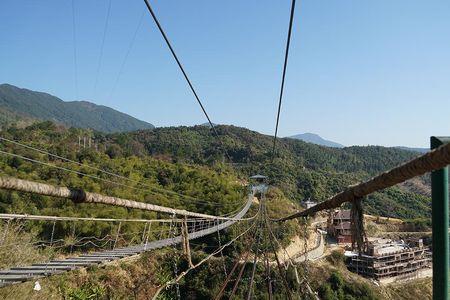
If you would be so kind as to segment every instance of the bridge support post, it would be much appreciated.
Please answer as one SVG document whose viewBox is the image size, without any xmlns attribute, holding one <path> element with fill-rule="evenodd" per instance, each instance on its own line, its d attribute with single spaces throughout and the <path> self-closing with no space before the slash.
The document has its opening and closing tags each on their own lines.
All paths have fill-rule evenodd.
<svg viewBox="0 0 450 300">
<path fill-rule="evenodd" d="M 189 237 L 187 221 L 186 216 L 185 219 L 183 223 L 182 224 L 181 233 L 182 231 L 183 247 L 184 253 L 186 256 L 190 268 L 193 268 L 193 265 L 191 257 L 190 248 Z"/>
<path fill-rule="evenodd" d="M 449 225 L 449 187 L 448 182 L 449 178 L 448 173 L 448 167 L 439 170 L 433 171 L 431 175 L 432 185 L 432 243 L 433 251 L 432 255 L 433 261 L 433 300 L 449 300 L 449 235 L 448 231 Z M 446 143 L 450 143 L 450 138 L 436 137 L 431 137 L 430 141 L 432 150 Z"/>
<path fill-rule="evenodd" d="M 121 227 L 122 222 L 119 222 L 117 231 L 115 240 L 113 246 L 113 250 L 115 249 L 119 238 Z"/>
</svg>

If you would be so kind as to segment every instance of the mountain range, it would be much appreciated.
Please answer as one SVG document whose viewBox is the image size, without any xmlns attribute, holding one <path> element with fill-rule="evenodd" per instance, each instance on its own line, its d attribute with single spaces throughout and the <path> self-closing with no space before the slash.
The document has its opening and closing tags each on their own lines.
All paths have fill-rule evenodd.
<svg viewBox="0 0 450 300">
<path fill-rule="evenodd" d="M 122 134 L 111 134 L 103 137 L 104 141 L 96 139 L 108 145 L 118 145 L 117 149 L 109 152 L 113 157 L 126 156 L 143 157 L 150 156 L 182 164 L 214 166 L 226 156 L 231 162 L 230 168 L 244 179 L 253 174 L 263 174 L 268 177 L 270 184 L 281 188 L 284 194 L 294 201 L 299 202 L 304 199 L 320 200 L 325 199 L 339 192 L 345 187 L 372 177 L 396 166 L 417 156 L 417 153 L 391 147 L 373 146 L 354 146 L 341 148 L 325 147 L 290 138 L 279 138 L 274 159 L 272 155 L 273 137 L 256 132 L 245 128 L 227 125 L 217 125 L 216 130 L 221 142 L 211 132 L 210 127 L 200 126 L 161 127 L 151 130 L 143 130 Z M 369 196 L 365 208 L 368 213 L 410 219 L 430 216 L 430 202 L 428 190 L 429 182 L 429 177 L 419 177 L 416 181 Z"/>
<path fill-rule="evenodd" d="M 57 97 L 47 93 L 34 91 L 8 84 L 0 84 L 0 128 L 11 124 L 22 125 L 28 125 L 36 121 L 42 120 L 46 120 L 61 124 L 68 127 L 87 128 L 106 133 L 127 132 L 144 129 L 154 129 L 155 126 L 109 107 L 95 104 L 87 101 L 64 101 Z M 291 139 L 295 139 L 314 144 L 334 148 L 344 148 L 345 146 L 339 143 L 325 139 L 314 133 L 304 133 L 287 137 Z M 429 150 L 425 148 L 413 148 L 402 146 L 395 147 L 393 148 L 423 153 Z M 209 123 L 204 123 L 201 126 L 211 127 Z"/>
<path fill-rule="evenodd" d="M 289 138 L 301 140 L 305 142 L 306 142 L 318 145 L 330 147 L 335 148 L 344 148 L 345 146 L 339 143 L 329 140 L 325 139 L 318 135 L 313 133 L 302 133 L 304 134 L 299 134 L 288 137 Z M 410 147 L 402 146 L 394 146 L 396 147 L 391 147 L 393 148 L 410 151 L 412 152 L 425 153 L 430 150 L 427 148 Z"/>
<path fill-rule="evenodd" d="M 88 128 L 107 133 L 132 131 L 142 129 L 154 129 L 153 125 L 135 118 L 126 114 L 105 106 L 99 105 L 86 101 L 74 101 L 66 102 L 54 96 L 47 93 L 39 92 L 17 87 L 9 84 L 0 84 L 0 126 L 4 126 L 13 123 L 21 122 L 30 123 L 36 120 L 48 120 L 71 127 Z"/>
<path fill-rule="evenodd" d="M 214 166 L 216 161 L 222 161 L 225 151 L 235 167 L 232 171 L 244 178 L 250 174 L 261 173 L 267 175 L 273 185 L 280 187 L 285 195 L 296 201 L 309 198 L 316 200 L 325 199 L 337 193 L 350 184 L 369 178 L 418 155 L 395 147 L 367 146 L 363 147 L 357 146 L 345 147 L 340 144 L 326 140 L 315 134 L 309 133 L 280 139 L 277 146 L 275 159 L 271 153 L 273 137 L 243 128 L 227 125 L 216 125 L 217 134 L 223 138 L 220 143 L 211 133 L 211 129 L 204 125 L 189 127 L 184 126 L 159 128 L 107 107 L 83 101 L 66 102 L 52 95 L 19 88 L 11 85 L 3 84 L 0 88 L 0 116 L 4 119 L 26 118 L 32 121 L 41 120 L 48 120 L 71 127 L 91 128 L 96 130 L 94 138 L 109 158 L 150 156 L 173 162 L 209 166 Z M 429 197 L 427 190 L 421 194 L 416 192 L 429 185 L 428 178 L 424 177 L 407 185 L 396 187 L 368 197 L 366 207 L 368 213 L 410 219 L 430 216 Z M 53 140 L 59 133 L 62 145 L 77 145 L 78 136 L 67 129 L 58 129 L 48 122 L 34 124 L 19 130 L 11 128 L 4 131 L 14 140 L 25 134 L 34 139 L 45 131 L 47 135 L 39 138 L 47 140 L 46 146 L 55 143 Z"/>
<path fill-rule="evenodd" d="M 328 140 L 327 140 L 316 134 L 312 133 L 302 133 L 304 134 L 299 134 L 291 136 L 289 138 L 301 140 L 306 142 L 324 146 L 336 148 L 341 148 L 345 147 L 344 145 Z"/>
<path fill-rule="evenodd" d="M 406 150 L 414 152 L 425 153 L 429 151 L 431 149 L 425 148 L 410 147 L 400 146 L 395 146 L 397 147 L 393 147 L 399 149 Z"/>
</svg>

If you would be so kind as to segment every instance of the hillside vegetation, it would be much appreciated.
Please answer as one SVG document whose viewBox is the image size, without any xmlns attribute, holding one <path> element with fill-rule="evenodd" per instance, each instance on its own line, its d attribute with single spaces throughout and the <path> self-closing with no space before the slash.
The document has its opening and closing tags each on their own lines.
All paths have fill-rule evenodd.
<svg viewBox="0 0 450 300">
<path fill-rule="evenodd" d="M 160 205 L 217 215 L 229 213 L 241 207 L 245 200 L 245 190 L 240 181 L 233 173 L 226 170 L 220 165 L 210 167 L 178 163 L 155 159 L 150 156 L 126 156 L 117 154 L 126 150 L 115 144 L 108 144 L 103 152 L 90 148 L 78 148 L 77 137 L 80 133 L 87 135 L 93 133 L 80 129 L 66 129 L 49 122 L 34 124 L 24 129 L 10 129 L 1 133 L 2 137 L 23 142 L 81 163 L 82 165 L 65 162 L 35 151 L 5 142 L 0 143 L 1 150 L 102 178 L 109 181 L 104 181 L 28 161 L 22 158 L 4 155 L 0 155 L 0 175 L 10 176 L 75 188 L 81 188 L 87 191 Z M 10 213 L 109 218 L 141 218 L 145 219 L 168 218 L 165 214 L 159 216 L 155 213 L 132 209 L 91 204 L 75 204 L 68 200 L 38 195 L 0 190 L 0 213 Z M 72 251 L 74 242 L 77 237 L 99 237 L 114 236 L 118 229 L 118 223 L 96 222 L 83 222 L 78 224 L 71 222 L 57 222 L 54 231 L 54 239 L 64 239 L 64 249 Z M 51 240 L 52 222 L 30 222 L 23 223 L 25 231 L 33 235 L 26 240 Z M 144 227 L 144 223 L 123 223 L 120 229 L 123 238 L 119 241 L 119 245 L 126 245 L 131 242 L 135 243 L 140 241 Z M 117 173 L 134 181 L 128 181 L 103 174 L 85 165 Z M 168 231 L 167 225 L 155 224 L 152 229 L 157 233 L 162 230 Z M 93 245 L 87 244 L 74 250 L 85 251 Z M 189 196 L 195 199 L 178 196 L 174 192 Z M 114 185 L 111 181 L 119 182 Z"/>
<path fill-rule="evenodd" d="M 347 186 L 367 179 L 413 158 L 420 154 L 399 149 L 376 146 L 360 147 L 356 146 L 339 149 L 320 146 L 289 138 L 280 139 L 277 144 L 277 157 L 272 161 L 271 154 L 273 138 L 247 129 L 231 126 L 218 126 L 217 130 L 223 141 L 223 148 L 208 128 L 203 126 L 181 127 L 158 128 L 151 131 L 145 130 L 124 134 L 115 134 L 104 136 L 104 142 L 117 144 L 126 151 L 121 155 L 149 155 L 173 161 L 209 165 L 224 159 L 224 150 L 232 159 L 232 170 L 245 179 L 250 174 L 261 173 L 269 176 L 271 183 L 280 188 L 287 197 L 297 203 L 306 198 L 321 201 L 341 191 Z M 382 192 L 371 195 L 365 203 L 366 212 L 371 214 L 409 219 L 430 218 L 430 196 L 415 193 L 415 187 L 418 183 L 422 186 L 430 185 L 427 177 L 421 177 L 407 185 L 394 187 Z"/>
<path fill-rule="evenodd" d="M 173 277 L 173 256 L 179 256 L 178 266 L 181 271 L 187 268 L 187 262 L 180 252 L 172 249 L 164 249 L 142 255 L 137 259 L 110 264 L 102 267 L 90 267 L 85 270 L 81 270 L 38 280 L 43 288 L 40 292 L 33 291 L 33 281 L 0 289 L 0 297 L 6 299 L 75 299 L 79 300 L 96 299 L 147 299 L 154 294 L 157 288 Z M 306 265 L 301 264 L 297 266 L 299 276 L 308 275 L 308 282 L 323 300 L 353 300 L 360 299 L 371 300 L 432 299 L 431 278 L 417 280 L 385 286 L 376 286 L 372 282 L 346 270 L 342 254 L 333 252 L 327 259 Z M 218 257 L 209 261 L 203 266 L 191 272 L 179 284 L 181 299 L 214 299 L 225 279 L 223 268 L 224 264 L 229 271 L 233 266 L 233 259 L 225 255 L 225 262 Z M 258 263 L 254 283 L 254 299 L 267 299 L 266 273 L 262 265 Z M 235 295 L 235 299 L 246 299 L 252 269 L 249 261 Z M 286 299 L 285 289 L 277 274 L 276 268 L 272 268 L 269 276 L 273 279 L 272 288 L 275 299 Z M 299 290 L 292 267 L 289 267 L 287 281 L 293 295 L 302 295 L 302 299 L 315 299 L 309 295 Z M 164 291 L 159 299 L 177 299 L 176 290 L 174 286 Z M 205 257 L 206 253 L 197 249 L 192 252 L 192 257 L 195 263 Z M 224 296 L 226 300 L 231 292 L 227 290 Z"/>
<path fill-rule="evenodd" d="M 36 147 L 76 161 L 83 165 L 73 164 L 2 140 L 0 150 L 118 182 L 122 186 L 34 163 L 22 158 L 4 155 L 0 155 L 0 174 L 65 186 L 82 188 L 88 191 L 189 210 L 219 215 L 236 210 L 244 203 L 246 191 L 245 184 L 250 174 L 263 173 L 270 177 L 272 187 L 267 195 L 269 216 L 276 218 L 298 210 L 298 202 L 306 198 L 321 201 L 349 185 L 372 176 L 412 158 L 417 154 L 397 149 L 378 147 L 354 147 L 335 149 L 315 145 L 292 139 L 281 139 L 278 144 L 277 158 L 272 163 L 270 150 L 272 138 L 246 129 L 223 125 L 217 128 L 224 141 L 224 149 L 205 126 L 162 128 L 125 133 L 108 134 L 84 129 L 68 128 L 49 122 L 40 122 L 22 129 L 11 127 L 1 132 L 2 137 Z M 180 270 L 187 270 L 187 263 L 180 251 L 167 248 L 144 255 L 135 261 L 122 262 L 102 268 L 91 268 L 41 280 L 43 291 L 38 295 L 33 292 L 28 283 L 1 289 L 0 296 L 9 297 L 14 294 L 19 299 L 32 299 L 43 296 L 49 299 L 107 299 L 114 297 L 125 299 L 146 299 L 157 287 L 173 277 L 174 256 Z M 77 237 L 105 237 L 118 231 L 117 225 L 98 222 L 75 223 L 67 222 L 56 222 L 54 239 L 64 239 L 64 245 L 58 251 L 49 247 L 39 250 L 29 244 L 37 240 L 49 240 L 52 229 L 51 222 L 17 222 L 9 223 L 8 235 L 4 236 L 5 247 L 0 252 L 0 264 L 4 268 L 21 263 L 29 263 L 95 249 L 91 245 L 73 246 Z M 168 217 L 150 212 L 99 205 L 77 204 L 62 199 L 1 190 L 0 195 L 0 212 L 51 215 L 121 218 L 145 218 Z M 341 262 L 335 260 L 332 265 L 312 265 L 300 272 L 308 272 L 312 287 L 325 299 L 394 299 L 401 288 L 386 290 L 377 288 L 346 271 Z M 429 197 L 412 192 L 408 186 L 392 188 L 369 197 L 365 203 L 366 213 L 412 219 L 429 217 Z M 209 299 L 215 295 L 224 279 L 222 259 L 216 257 L 181 281 L 180 288 L 182 295 L 187 298 Z M 247 224 L 238 224 L 221 233 L 221 242 L 216 234 L 196 240 L 191 244 L 194 262 L 202 259 L 220 243 L 225 243 L 245 230 Z M 283 224 L 274 224 L 274 233 L 285 247 L 293 235 L 302 235 L 302 229 L 296 219 Z M 119 229 L 123 235 L 118 245 L 141 242 L 143 225 L 126 223 Z M 235 259 L 250 246 L 248 238 L 242 238 L 223 252 L 227 269 L 231 268 Z M 257 267 L 255 297 L 265 298 L 265 275 L 262 264 Z M 128 181 L 109 177 L 85 165 L 118 173 L 134 181 Z M 247 267 L 242 282 L 236 296 L 244 298 L 251 268 Z M 98 144 L 87 147 L 78 144 L 78 135 L 93 137 Z M 285 290 L 280 282 L 273 282 L 275 295 L 283 297 Z M 152 228 L 152 239 L 159 239 L 158 232 L 169 229 L 155 224 Z M 180 193 L 206 201 L 201 203 L 177 196 L 163 190 Z M 289 286 L 297 293 L 294 272 L 289 269 Z M 175 297 L 175 289 L 168 289 L 163 295 L 169 299 Z M 151 193 L 143 187 L 142 182 L 159 191 Z M 229 165 L 224 157 L 225 149 L 233 162 Z M 256 205 L 251 208 L 249 215 L 256 214 Z M 410 288 L 409 294 L 414 295 L 419 292 Z M 425 178 L 418 178 L 422 184 L 427 185 Z M 5 232 L 4 223 L 0 231 Z"/>
<path fill-rule="evenodd" d="M 217 130 L 223 141 L 223 148 L 214 137 L 210 129 L 204 126 L 159 128 L 152 130 L 143 130 L 127 133 L 106 134 L 78 129 L 67 129 L 48 123 L 40 123 L 23 129 L 11 128 L 3 132 L 5 137 L 29 143 L 63 156 L 112 170 L 121 170 L 124 175 L 141 180 L 146 179 L 160 186 L 199 197 L 204 197 L 209 194 L 198 193 L 197 189 L 203 189 L 190 172 L 178 177 L 170 166 L 176 166 L 177 173 L 190 167 L 199 170 L 209 170 L 231 177 L 236 182 L 244 183 L 250 174 L 261 173 L 269 176 L 271 184 L 278 187 L 284 195 L 297 204 L 308 197 L 319 202 L 339 192 L 347 186 L 369 178 L 415 157 L 417 153 L 397 149 L 376 146 L 358 147 L 350 147 L 339 149 L 320 146 L 293 139 L 279 139 L 276 158 L 272 162 L 271 155 L 272 138 L 247 129 L 230 126 L 218 126 Z M 366 212 L 372 214 L 407 219 L 430 218 L 430 199 L 427 194 L 417 193 L 417 187 L 429 186 L 429 180 L 426 176 L 401 186 L 394 187 L 372 195 L 364 203 Z M 97 144 L 91 148 L 79 149 L 78 135 L 90 136 L 94 138 Z M 231 164 L 226 163 L 224 150 L 232 160 Z M 155 167 L 168 169 L 154 174 Z M 215 198 L 219 199 L 223 191 L 217 191 Z M 41 178 L 55 178 L 40 174 Z M 214 180 L 217 175 L 206 175 Z M 99 190 L 98 183 L 91 182 Z M 71 184 L 80 184 L 72 179 Z M 23 174 L 28 174 L 30 170 L 26 170 Z M 67 178 L 78 177 L 72 175 Z"/>
</svg>

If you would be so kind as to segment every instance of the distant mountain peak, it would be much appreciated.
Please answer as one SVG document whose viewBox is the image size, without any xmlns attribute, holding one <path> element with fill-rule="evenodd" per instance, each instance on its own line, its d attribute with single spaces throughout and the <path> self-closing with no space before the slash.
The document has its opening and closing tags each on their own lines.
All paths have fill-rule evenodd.
<svg viewBox="0 0 450 300">
<path fill-rule="evenodd" d="M 200 126 L 211 127 L 211 124 L 209 122 L 205 122 L 205 123 L 200 124 Z M 212 123 L 214 127 L 218 126 L 220 124 Z"/>
<path fill-rule="evenodd" d="M 66 102 L 48 93 L 34 91 L 18 87 L 8 84 L 0 84 L 0 125 L 5 125 L 16 122 L 21 119 L 34 120 L 50 120 L 71 127 L 88 128 L 107 133 L 132 131 L 142 129 L 154 129 L 152 124 L 139 120 L 131 116 L 106 106 L 100 105 L 87 101 L 72 101 Z"/>
<path fill-rule="evenodd" d="M 341 148 L 345 147 L 344 145 L 328 140 L 325 139 L 318 135 L 318 134 L 307 132 L 308 133 L 299 134 L 291 136 L 289 138 L 301 140 L 306 142 L 328 147 Z"/>
<path fill-rule="evenodd" d="M 395 148 L 400 149 L 408 151 L 416 152 L 421 153 L 425 153 L 431 150 L 428 148 L 411 147 L 403 146 L 394 146 L 396 147 L 392 147 Z"/>
</svg>

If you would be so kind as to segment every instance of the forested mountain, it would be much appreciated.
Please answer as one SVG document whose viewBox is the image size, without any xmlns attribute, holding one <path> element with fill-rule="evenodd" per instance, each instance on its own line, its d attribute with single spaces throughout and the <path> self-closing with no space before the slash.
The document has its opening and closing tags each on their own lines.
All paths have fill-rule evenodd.
<svg viewBox="0 0 450 300">
<path fill-rule="evenodd" d="M 242 128 L 221 125 L 216 128 L 223 141 L 223 148 L 209 128 L 204 126 L 161 128 L 124 133 L 107 134 L 84 129 L 68 128 L 46 121 L 23 128 L 11 127 L 0 132 L 1 137 L 27 144 L 73 160 L 81 164 L 70 163 L 7 141 L 0 142 L 0 150 L 47 163 L 40 165 L 17 156 L 0 154 L 0 174 L 58 185 L 84 189 L 88 191 L 172 207 L 218 215 L 239 209 L 244 200 L 246 178 L 258 172 L 269 176 L 272 186 L 267 196 L 269 214 L 276 217 L 292 213 L 298 206 L 298 202 L 306 197 L 321 201 L 349 185 L 379 173 L 413 157 L 415 153 L 392 148 L 368 147 L 329 148 L 287 138 L 278 140 L 276 158 L 272 161 L 272 137 Z M 122 218 L 156 218 L 157 213 L 111 206 L 88 204 L 78 205 L 63 199 L 4 190 L 0 190 L 0 212 L 52 215 Z M 61 282 L 74 288 L 61 287 L 57 293 L 64 293 L 67 299 L 88 299 L 71 297 L 78 293 L 93 295 L 91 287 L 105 286 L 104 281 L 114 278 L 113 282 L 134 282 L 143 277 L 149 287 L 159 286 L 172 276 L 173 261 L 170 257 L 170 248 L 160 252 L 155 251 L 121 270 L 104 276 L 101 268 L 89 270 L 89 286 L 68 277 L 55 284 L 44 281 L 46 286 L 61 286 Z M 389 189 L 368 198 L 363 204 L 366 213 L 428 222 L 430 214 L 430 200 L 428 196 L 412 192 L 410 188 L 402 186 Z M 53 230 L 51 223 L 35 222 L 27 225 L 38 240 L 49 240 L 55 233 L 55 239 L 64 239 L 70 249 L 70 232 L 79 236 L 103 237 L 118 232 L 118 228 L 105 223 L 94 222 L 87 225 L 58 222 Z M 215 289 L 223 280 L 221 260 L 214 260 L 206 267 L 193 272 L 180 285 L 184 293 L 202 295 L 202 299 L 210 299 Z M 220 241 L 217 235 L 207 236 L 191 244 L 194 260 L 202 259 L 208 251 L 228 242 L 246 227 L 239 227 L 222 232 Z M 285 245 L 292 236 L 300 232 L 297 221 L 290 221 L 280 225 L 274 224 L 274 232 Z M 9 252 L 0 257 L 0 264 L 3 268 L 18 264 L 34 263 L 37 258 L 31 255 L 16 257 Z M 240 252 L 249 244 L 242 239 L 224 251 L 225 263 L 229 270 Z M 130 243 L 132 237 L 140 237 L 144 229 L 142 224 L 124 223 L 119 229 L 127 238 L 122 243 Z M 345 293 L 353 295 L 371 295 L 372 289 L 365 285 L 351 283 Z M 323 270 L 310 268 L 310 272 L 321 275 L 315 282 L 312 289 L 321 291 L 326 284 L 322 279 L 330 277 Z M 121 285 L 106 284 L 108 290 L 122 297 L 130 289 Z M 96 145 L 78 145 L 79 135 L 92 137 Z M 113 172 L 132 180 L 127 181 L 99 173 L 98 168 Z M 167 225 L 155 223 L 152 227 L 152 235 L 168 230 Z M 166 191 L 181 193 L 203 201 L 198 202 L 175 195 Z M 255 281 L 264 283 L 263 270 L 257 272 Z M 103 182 L 93 177 L 81 176 L 81 172 L 109 180 Z M 73 172 L 52 168 L 49 164 L 74 170 Z M 419 178 L 421 184 L 427 185 L 426 178 Z M 253 206 L 249 215 L 256 213 L 257 207 Z M 90 246 L 83 246 L 82 252 L 91 250 Z M 228 153 L 231 163 L 225 158 L 224 151 Z M 181 268 L 187 269 L 184 259 Z M 163 274 L 160 278 L 153 274 Z M 112 184 L 111 180 L 122 185 Z"/>
<path fill-rule="evenodd" d="M 316 134 L 312 133 L 302 133 L 304 134 L 299 134 L 288 137 L 291 138 L 296 139 L 315 144 L 329 147 L 342 148 L 344 147 L 344 145 L 328 140 L 327 140 Z"/>
<path fill-rule="evenodd" d="M 0 126 L 20 122 L 30 123 L 29 121 L 34 119 L 41 120 L 48 120 L 72 127 L 89 128 L 104 132 L 120 132 L 131 131 L 141 129 L 153 129 L 153 125 L 137 119 L 124 113 L 120 112 L 108 107 L 94 104 L 86 101 L 76 101 L 66 102 L 56 97 L 46 93 L 38 92 L 20 88 L 7 84 L 0 84 Z"/>
<path fill-rule="evenodd" d="M 425 153 L 430 150 L 428 149 L 430 148 L 418 148 L 402 146 L 396 146 L 398 147 L 394 147 L 396 148 L 404 150 L 412 151 L 414 152 Z"/>
<path fill-rule="evenodd" d="M 198 164 L 210 164 L 220 158 L 224 158 L 224 150 L 231 157 L 234 171 L 244 178 L 250 174 L 261 173 L 269 176 L 272 184 L 279 187 L 295 203 L 307 198 L 320 202 L 340 191 L 345 187 L 378 174 L 411 159 L 420 154 L 399 149 L 376 146 L 356 146 L 339 149 L 320 146 L 289 138 L 280 139 L 277 143 L 277 153 L 273 162 L 271 153 L 273 138 L 244 128 L 220 125 L 216 127 L 223 141 L 223 149 L 209 128 L 203 126 L 159 128 L 152 131 L 139 131 L 127 134 L 115 134 L 104 137 L 124 148 L 128 147 L 127 154 L 160 156 L 173 161 L 185 161 Z M 384 192 L 371 195 L 366 203 L 367 212 L 388 216 L 406 218 L 430 217 L 430 198 L 414 192 L 414 182 L 411 186 L 394 187 Z M 428 177 L 418 179 L 425 185 L 429 185 Z"/>
<path fill-rule="evenodd" d="M 297 203 L 306 198 L 321 201 L 340 191 L 345 187 L 380 173 L 414 157 L 418 154 L 398 149 L 375 146 L 364 147 L 330 148 L 316 145 L 288 138 L 278 140 L 276 158 L 272 161 L 271 153 L 272 137 L 242 128 L 220 125 L 217 130 L 223 141 L 223 148 L 210 129 L 204 126 L 159 128 L 152 130 L 143 130 L 134 132 L 113 134 L 91 133 L 98 144 L 98 151 L 113 159 L 130 158 L 134 156 L 142 158 L 151 157 L 172 163 L 205 166 L 216 169 L 219 163 L 228 173 L 243 181 L 251 174 L 262 173 L 268 176 L 272 184 L 280 188 L 287 197 Z M 388 216 L 406 218 L 430 217 L 429 197 L 414 192 L 414 182 L 410 185 L 395 187 L 384 192 L 370 196 L 366 206 L 367 212 Z M 13 138 L 26 141 L 31 138 L 36 138 L 36 130 L 47 136 L 42 140 L 49 140 L 48 135 L 55 135 L 67 134 L 48 129 L 44 131 L 36 129 L 37 125 L 24 130 L 9 129 Z M 77 147 L 77 135 L 72 128 L 70 138 L 65 138 L 64 144 L 52 145 L 51 148 L 67 151 L 67 147 Z M 420 185 L 428 185 L 427 177 L 419 178 Z M 231 164 L 225 159 L 224 150 L 232 160 Z"/>
<path fill-rule="evenodd" d="M 240 182 L 244 182 L 250 174 L 259 173 L 267 175 L 270 179 L 271 184 L 279 188 L 288 198 L 297 203 L 306 198 L 321 201 L 339 192 L 348 185 L 356 183 L 387 170 L 418 155 L 413 152 L 377 146 L 337 148 L 324 147 L 288 138 L 280 139 L 277 144 L 277 152 L 274 161 L 271 153 L 273 138 L 241 127 L 217 125 L 217 130 L 223 141 L 223 145 L 216 139 L 209 128 L 204 126 L 159 128 L 125 133 L 108 134 L 96 132 L 80 132 L 80 129 L 65 129 L 49 123 L 39 123 L 24 129 L 11 128 L 2 134 L 13 139 L 35 144 L 39 142 L 41 147 L 51 149 L 61 155 L 96 163 L 110 169 L 109 164 L 115 161 L 121 161 L 121 169 L 131 172 L 128 161 L 155 159 L 170 164 L 205 167 L 230 175 Z M 430 197 L 425 193 L 416 193 L 430 184 L 427 176 L 411 182 L 407 185 L 398 186 L 370 196 L 366 202 L 366 212 L 375 214 L 410 219 L 430 216 Z M 96 140 L 96 149 L 78 149 L 77 139 L 80 134 L 91 135 Z M 159 184 L 167 184 L 174 181 L 160 174 L 158 178 Z M 232 161 L 230 165 L 225 158 L 224 150 Z M 191 190 L 204 189 L 191 185 Z"/>
</svg>

